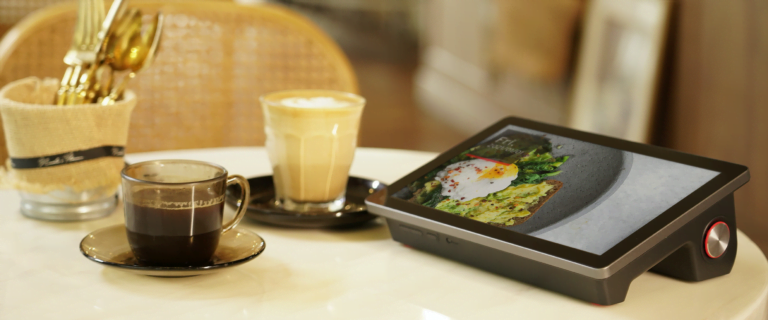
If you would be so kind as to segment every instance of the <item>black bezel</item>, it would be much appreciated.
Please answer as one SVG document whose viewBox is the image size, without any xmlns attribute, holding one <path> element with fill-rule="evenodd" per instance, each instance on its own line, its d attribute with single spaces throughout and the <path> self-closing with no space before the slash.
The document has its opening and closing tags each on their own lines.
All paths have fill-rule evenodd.
<svg viewBox="0 0 768 320">
<path fill-rule="evenodd" d="M 628 141 L 514 117 L 509 117 L 498 122 L 449 150 L 406 176 L 391 184 L 385 206 L 431 220 L 521 246 L 546 254 L 555 256 L 594 268 L 606 267 L 661 229 L 714 193 L 748 171 L 747 167 L 731 163 L 684 153 L 665 148 Z M 455 156 L 509 125 L 512 125 L 579 140 L 617 149 L 680 163 L 719 172 L 717 176 L 636 231 L 601 255 L 595 254 L 481 222 L 454 215 L 396 198 L 393 194 Z"/>
</svg>

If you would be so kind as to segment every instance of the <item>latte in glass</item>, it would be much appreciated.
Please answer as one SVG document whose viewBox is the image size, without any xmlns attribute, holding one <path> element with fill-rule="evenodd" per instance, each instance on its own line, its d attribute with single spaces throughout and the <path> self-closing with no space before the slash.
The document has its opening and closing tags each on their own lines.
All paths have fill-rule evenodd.
<svg viewBox="0 0 768 320">
<path fill-rule="evenodd" d="M 361 115 L 365 104 L 365 99 L 355 94 L 325 90 L 291 90 L 266 94 L 260 98 L 265 119 L 266 144 L 273 171 L 277 205 L 286 210 L 311 213 L 333 212 L 344 208 L 346 183 L 356 147 Z"/>
</svg>

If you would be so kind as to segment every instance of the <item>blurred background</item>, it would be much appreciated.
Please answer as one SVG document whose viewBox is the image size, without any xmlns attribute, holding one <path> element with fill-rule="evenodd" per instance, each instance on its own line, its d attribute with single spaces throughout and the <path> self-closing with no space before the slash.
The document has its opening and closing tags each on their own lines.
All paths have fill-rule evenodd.
<svg viewBox="0 0 768 320">
<path fill-rule="evenodd" d="M 557 0 L 276 0 L 272 1 L 304 14 L 335 39 L 349 58 L 359 82 L 360 93 L 369 100 L 362 123 L 361 145 L 367 147 L 396 148 L 442 152 L 504 116 L 513 115 L 666 147 L 749 166 L 753 178 L 749 184 L 736 193 L 738 226 L 764 249 L 768 251 L 768 195 L 768 169 L 765 165 L 768 154 L 768 2 L 759 0 L 728 1 L 710 0 Z M 36 9 L 74 0 L 0 0 L 0 36 Z M 237 0 L 244 5 L 259 5 L 265 1 Z M 0 87 L 9 80 L 0 78 Z"/>
</svg>

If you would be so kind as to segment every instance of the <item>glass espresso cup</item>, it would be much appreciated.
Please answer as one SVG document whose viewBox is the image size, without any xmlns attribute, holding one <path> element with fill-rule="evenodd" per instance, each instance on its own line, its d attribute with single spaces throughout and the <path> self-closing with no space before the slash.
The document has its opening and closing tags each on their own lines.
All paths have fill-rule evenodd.
<svg viewBox="0 0 768 320">
<path fill-rule="evenodd" d="M 125 218 L 128 241 L 136 259 L 142 263 L 166 266 L 189 266 L 202 265 L 210 262 L 217 248 L 221 234 L 233 229 L 242 218 L 246 210 L 250 192 L 247 180 L 239 175 L 228 176 L 226 169 L 213 163 L 188 160 L 156 160 L 129 165 L 121 171 L 124 200 Z M 243 191 L 239 200 L 239 206 L 233 221 L 223 224 L 224 201 L 226 186 L 237 183 Z"/>
<path fill-rule="evenodd" d="M 277 206 L 289 211 L 309 213 L 336 212 L 345 206 L 345 193 L 349 170 L 354 156 L 362 111 L 365 104 L 365 99 L 355 94 L 326 90 L 287 90 L 267 94 L 260 97 L 265 120 L 266 145 L 273 171 Z"/>
</svg>

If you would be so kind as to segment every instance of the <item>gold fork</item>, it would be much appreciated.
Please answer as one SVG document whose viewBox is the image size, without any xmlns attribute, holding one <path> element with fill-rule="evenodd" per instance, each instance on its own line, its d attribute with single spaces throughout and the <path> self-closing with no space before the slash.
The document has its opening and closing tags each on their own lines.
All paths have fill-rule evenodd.
<svg viewBox="0 0 768 320">
<path fill-rule="evenodd" d="M 67 99 L 67 104 L 80 104 L 85 103 L 85 93 L 93 81 L 93 73 L 88 72 L 92 67 L 97 65 L 97 53 L 100 45 L 99 34 L 103 22 L 105 17 L 103 0 L 90 0 L 85 3 L 86 7 L 86 11 L 91 13 L 88 20 L 86 19 L 85 33 L 86 40 L 78 52 L 77 59 L 81 61 L 81 65 L 80 72 L 75 79 L 77 83 L 69 87 Z"/>
<path fill-rule="evenodd" d="M 86 81 L 86 77 L 83 71 L 95 62 L 98 49 L 98 34 L 105 15 L 103 0 L 78 0 L 78 9 L 74 35 L 72 45 L 70 49 L 65 56 L 64 61 L 69 66 L 66 71 L 62 80 L 61 85 L 57 93 L 55 101 L 57 105 L 72 104 L 76 102 L 76 93 L 81 81 Z"/>
</svg>

